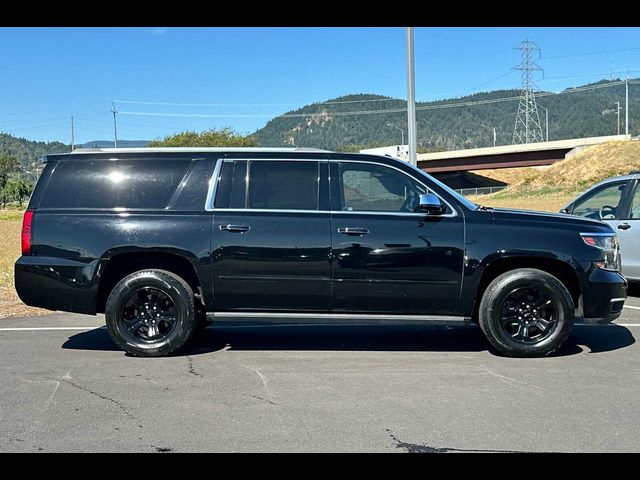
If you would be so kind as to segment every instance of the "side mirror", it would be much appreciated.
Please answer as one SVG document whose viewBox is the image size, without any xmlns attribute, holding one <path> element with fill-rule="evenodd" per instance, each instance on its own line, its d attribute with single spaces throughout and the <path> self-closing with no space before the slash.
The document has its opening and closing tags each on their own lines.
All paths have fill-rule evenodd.
<svg viewBox="0 0 640 480">
<path fill-rule="evenodd" d="M 568 208 L 564 208 L 562 209 L 561 209 L 559 213 L 563 213 L 568 214 L 570 213 Z"/>
<path fill-rule="evenodd" d="M 446 207 L 442 204 L 440 200 L 435 194 L 430 193 L 420 194 L 419 205 L 418 209 L 423 212 L 429 215 L 441 215 L 446 211 Z"/>
</svg>

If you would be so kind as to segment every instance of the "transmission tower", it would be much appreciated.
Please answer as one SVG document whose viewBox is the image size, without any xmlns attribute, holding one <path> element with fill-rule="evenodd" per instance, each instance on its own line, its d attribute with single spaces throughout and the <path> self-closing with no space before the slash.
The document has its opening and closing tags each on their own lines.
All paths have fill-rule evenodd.
<svg viewBox="0 0 640 480">
<path fill-rule="evenodd" d="M 544 141 L 543 131 L 541 125 L 534 93 L 537 88 L 532 79 L 534 71 L 542 71 L 542 68 L 533 62 L 533 55 L 536 50 L 540 55 L 540 49 L 534 42 L 527 39 L 515 48 L 522 51 L 522 60 L 520 64 L 512 69 L 522 70 L 522 89 L 513 135 L 513 144 L 531 143 Z"/>
</svg>

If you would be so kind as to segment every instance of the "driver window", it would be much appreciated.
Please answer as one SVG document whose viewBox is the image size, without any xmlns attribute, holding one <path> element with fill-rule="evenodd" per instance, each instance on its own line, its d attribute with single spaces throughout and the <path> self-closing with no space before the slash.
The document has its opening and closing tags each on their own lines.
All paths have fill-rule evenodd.
<svg viewBox="0 0 640 480">
<path fill-rule="evenodd" d="M 627 182 L 617 182 L 606 186 L 588 194 L 582 199 L 575 203 L 572 214 L 597 219 L 603 219 L 605 220 L 618 218 L 619 214 L 618 210 L 620 205 L 622 196 Z"/>
<path fill-rule="evenodd" d="M 404 212 L 411 213 L 415 212 L 419 204 L 419 195 L 427 192 L 427 189 L 405 174 L 390 168 L 374 164 L 340 163 L 340 168 L 342 207 L 342 211 L 363 211 Z"/>
</svg>

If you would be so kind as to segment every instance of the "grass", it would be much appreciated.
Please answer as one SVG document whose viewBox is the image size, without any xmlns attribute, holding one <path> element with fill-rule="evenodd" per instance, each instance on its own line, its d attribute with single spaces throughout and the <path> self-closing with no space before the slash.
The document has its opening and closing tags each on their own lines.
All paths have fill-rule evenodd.
<svg viewBox="0 0 640 480">
<path fill-rule="evenodd" d="M 21 223 L 23 211 L 16 209 L 0 209 L 0 319 L 8 317 L 45 314 L 51 312 L 26 306 L 18 299 L 14 286 L 14 264 L 16 260 L 20 255 L 20 245 Z"/>
<path fill-rule="evenodd" d="M 476 203 L 487 206 L 505 208 L 512 208 L 532 210 L 538 210 L 552 212 L 557 212 L 573 199 L 576 195 L 559 192 L 553 195 L 536 195 L 516 197 L 516 196 L 497 197 L 493 195 L 468 196 L 467 198 Z"/>
<path fill-rule="evenodd" d="M 572 199 L 591 186 L 600 181 L 613 176 L 628 174 L 631 170 L 640 170 L 640 141 L 619 141 L 605 143 L 590 147 L 566 160 L 560 161 L 548 167 L 535 167 L 477 171 L 473 173 L 505 182 L 509 185 L 506 189 L 491 195 L 469 197 L 472 201 L 489 206 L 519 208 L 557 212 Z"/>
</svg>

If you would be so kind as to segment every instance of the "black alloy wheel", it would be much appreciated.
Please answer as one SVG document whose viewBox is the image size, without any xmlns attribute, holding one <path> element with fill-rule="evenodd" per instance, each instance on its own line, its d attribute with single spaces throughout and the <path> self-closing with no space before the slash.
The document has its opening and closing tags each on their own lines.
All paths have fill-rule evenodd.
<svg viewBox="0 0 640 480">
<path fill-rule="evenodd" d="M 491 281 L 482 295 L 478 312 L 478 322 L 489 343 L 499 354 L 518 357 L 540 356 L 547 355 L 558 349 L 568 338 L 572 330 L 575 311 L 574 301 L 566 286 L 557 278 L 546 271 L 530 268 L 522 268 L 505 272 Z"/>
<path fill-rule="evenodd" d="M 105 310 L 105 316 L 109 334 L 117 345 L 131 355 L 153 357 L 174 354 L 188 344 L 197 329 L 198 317 L 195 306 L 193 290 L 182 278 L 172 272 L 160 270 L 143 270 L 131 274 L 122 279 L 113 289 L 108 298 Z"/>
</svg>

